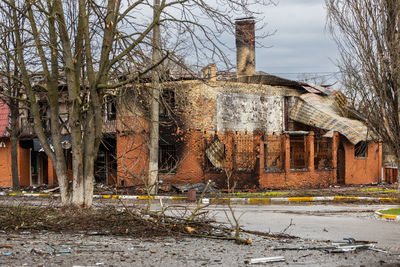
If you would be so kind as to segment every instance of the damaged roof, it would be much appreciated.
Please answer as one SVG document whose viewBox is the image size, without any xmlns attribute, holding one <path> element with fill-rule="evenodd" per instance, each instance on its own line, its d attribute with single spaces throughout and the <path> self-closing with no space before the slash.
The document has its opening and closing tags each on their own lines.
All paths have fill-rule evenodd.
<svg viewBox="0 0 400 267">
<path fill-rule="evenodd" d="M 308 93 L 301 95 L 300 98 L 290 112 L 289 117 L 298 122 L 329 131 L 324 135 L 330 138 L 335 130 L 345 136 L 351 143 L 356 144 L 361 141 L 369 140 L 373 139 L 372 133 L 368 129 L 366 125 L 361 121 L 348 118 L 349 115 L 347 107 L 347 101 L 345 97 L 342 93 L 335 91 L 334 93 L 328 96 L 322 96 L 318 94 Z"/>
</svg>

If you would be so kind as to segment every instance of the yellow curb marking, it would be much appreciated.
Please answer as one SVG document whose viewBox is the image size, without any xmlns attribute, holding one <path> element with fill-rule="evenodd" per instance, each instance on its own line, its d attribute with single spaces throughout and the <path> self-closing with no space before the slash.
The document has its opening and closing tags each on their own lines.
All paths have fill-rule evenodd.
<svg viewBox="0 0 400 267">
<path fill-rule="evenodd" d="M 150 196 L 138 196 L 137 199 L 143 200 L 150 199 L 148 198 L 153 199 L 155 198 L 152 196 L 148 197 Z"/>
<path fill-rule="evenodd" d="M 289 197 L 289 201 L 291 202 L 295 202 L 308 201 L 313 201 L 313 197 Z"/>
<path fill-rule="evenodd" d="M 269 198 L 250 198 L 249 200 L 249 204 L 269 204 L 271 203 L 271 199 Z"/>
<path fill-rule="evenodd" d="M 38 196 L 46 197 L 44 196 L 48 197 L 46 196 L 52 196 L 49 194 L 38 194 Z"/>
<path fill-rule="evenodd" d="M 334 200 L 358 200 L 358 197 L 350 197 L 338 196 L 334 196 Z"/>
<path fill-rule="evenodd" d="M 390 219 L 392 220 L 396 220 L 397 218 L 397 216 L 395 215 L 389 215 L 383 214 L 378 216 L 381 218 Z"/>
<path fill-rule="evenodd" d="M 175 197 L 177 196 L 170 198 L 173 200 L 184 200 L 188 198 L 184 197 Z"/>
<path fill-rule="evenodd" d="M 118 195 L 102 195 L 103 198 L 108 199 L 112 198 L 113 199 L 118 199 L 121 197 Z"/>
<path fill-rule="evenodd" d="M 399 199 L 395 198 L 379 198 L 379 200 L 384 201 L 395 201 Z"/>
</svg>

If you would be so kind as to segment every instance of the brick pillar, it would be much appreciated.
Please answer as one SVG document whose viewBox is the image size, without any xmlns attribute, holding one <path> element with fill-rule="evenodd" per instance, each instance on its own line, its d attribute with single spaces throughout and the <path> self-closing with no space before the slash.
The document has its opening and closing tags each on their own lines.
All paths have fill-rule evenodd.
<svg viewBox="0 0 400 267">
<path fill-rule="evenodd" d="M 265 148 L 264 146 L 265 142 L 261 139 L 259 143 L 260 144 L 259 151 L 259 162 L 260 170 L 260 174 L 264 172 L 265 166 Z"/>
<path fill-rule="evenodd" d="M 314 161 L 314 132 L 311 131 L 308 136 L 307 138 L 308 152 L 308 170 L 312 172 L 315 170 Z"/>
<path fill-rule="evenodd" d="M 340 139 L 339 134 L 338 132 L 334 132 L 334 134 L 332 140 L 332 161 L 333 171 L 332 169 L 333 174 L 332 176 L 333 178 L 332 184 L 337 184 L 337 152 L 339 144 Z"/>
<path fill-rule="evenodd" d="M 57 182 L 57 177 L 51 160 L 50 159 L 49 157 L 48 160 L 48 185 L 51 186 L 55 185 Z"/>
<path fill-rule="evenodd" d="M 383 182 L 384 176 L 383 178 L 383 173 L 382 154 L 382 139 L 378 140 L 378 174 L 379 172 L 378 177 L 379 177 L 377 183 Z"/>
<path fill-rule="evenodd" d="M 232 170 L 233 168 L 233 161 L 234 145 L 234 141 L 233 134 L 229 132 L 227 133 L 225 133 L 224 138 L 226 140 L 221 140 L 225 145 L 226 153 L 225 164 L 225 168 Z"/>
<path fill-rule="evenodd" d="M 284 140 L 285 158 L 285 164 L 284 169 L 287 174 L 290 172 L 290 139 L 288 134 L 285 134 L 284 136 Z"/>
</svg>

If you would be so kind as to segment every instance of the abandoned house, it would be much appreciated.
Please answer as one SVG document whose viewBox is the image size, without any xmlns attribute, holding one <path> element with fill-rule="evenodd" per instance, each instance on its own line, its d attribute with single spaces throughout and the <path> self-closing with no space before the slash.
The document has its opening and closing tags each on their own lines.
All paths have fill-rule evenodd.
<svg viewBox="0 0 400 267">
<path fill-rule="evenodd" d="M 382 144 L 368 132 L 366 127 L 348 105 L 344 95 L 327 87 L 310 85 L 273 76 L 255 71 L 255 28 L 253 19 L 236 20 L 237 73 L 233 76 L 228 72 L 217 72 L 215 63 L 203 68 L 202 78 L 168 76 L 162 84 L 160 107 L 159 180 L 166 184 L 180 184 L 204 182 L 212 178 L 220 188 L 279 188 L 324 187 L 335 184 L 365 184 L 381 182 L 382 176 Z M 149 85 L 148 80 L 121 90 L 119 100 L 104 99 L 103 140 L 96 163 L 96 182 L 125 186 L 141 184 L 147 179 L 149 127 L 148 91 Z M 45 154 L 33 130 L 32 120 L 25 109 L 20 119 L 19 160 L 20 184 L 26 186 L 45 184 L 52 186 L 58 182 L 51 162 Z M 5 104 L 0 109 L 0 164 L 3 173 L 0 177 L 0 187 L 11 186 L 11 171 L 10 146 L 6 131 L 9 110 Z M 70 137 L 65 130 L 63 141 L 66 158 L 70 158 Z M 43 124 L 48 125 L 46 106 L 43 102 Z M 60 109 L 66 107 L 61 96 Z M 60 92 L 66 89 L 61 84 Z M 66 121 L 67 117 L 59 118 Z"/>
<path fill-rule="evenodd" d="M 281 78 L 263 73 L 255 73 L 255 49 L 254 20 L 249 19 L 236 20 L 237 74 L 233 79 L 216 72 L 216 64 L 211 64 L 203 69 L 203 79 L 172 79 L 163 83 L 162 101 L 160 109 L 159 173 L 159 179 L 165 183 L 198 183 L 213 179 L 220 188 L 272 188 L 323 187 L 335 184 L 365 184 L 381 182 L 382 146 L 378 139 L 373 137 L 349 106 L 343 93 L 321 86 L 314 86 Z M 129 99 L 130 107 L 121 108 L 117 138 L 118 184 L 129 185 L 140 183 L 147 178 L 149 121 L 145 119 L 147 110 L 140 94 L 145 90 L 139 86 Z"/>
<path fill-rule="evenodd" d="M 53 186 L 57 184 L 57 177 L 51 161 L 47 156 L 42 147 L 34 131 L 33 119 L 30 114 L 27 108 L 21 107 L 21 114 L 19 118 L 18 163 L 19 178 L 20 186 L 24 187 L 44 185 Z M 115 150 L 116 146 L 116 113 L 115 102 L 110 99 L 111 95 L 107 95 L 104 100 L 103 129 L 103 141 L 100 147 L 95 166 L 95 176 L 96 182 L 100 183 L 115 184 L 116 180 Z M 8 133 L 6 128 L 9 124 L 9 107 L 2 101 L 0 101 L 0 165 L 1 169 L 0 182 L 0 187 L 5 187 L 12 186 L 11 157 L 11 146 Z M 60 81 L 59 90 L 60 95 L 59 99 L 60 119 L 63 124 L 62 131 L 62 143 L 70 177 L 72 178 L 72 167 L 71 138 L 68 132 L 68 113 L 66 88 L 65 84 Z M 50 126 L 50 118 L 45 93 L 36 87 L 36 95 L 39 104 L 43 127 L 48 136 L 51 145 Z M 40 83 L 43 77 L 34 77 Z"/>
</svg>

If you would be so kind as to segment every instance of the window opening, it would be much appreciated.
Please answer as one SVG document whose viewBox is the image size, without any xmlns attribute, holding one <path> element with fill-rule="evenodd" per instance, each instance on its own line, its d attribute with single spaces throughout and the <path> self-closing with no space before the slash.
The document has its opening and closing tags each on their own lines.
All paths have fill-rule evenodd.
<svg viewBox="0 0 400 267">
<path fill-rule="evenodd" d="M 283 137 L 281 136 L 268 136 L 266 139 L 266 143 L 264 144 L 265 162 L 265 170 L 270 171 L 283 171 L 284 169 L 285 155 L 285 151 L 283 141 Z"/>
<path fill-rule="evenodd" d="M 116 108 L 115 97 L 110 95 L 109 95 L 105 97 L 105 110 L 106 120 L 107 120 L 111 121 L 116 119 Z"/>
<path fill-rule="evenodd" d="M 177 156 L 176 145 L 174 144 L 159 144 L 159 170 L 161 173 L 165 173 L 174 171 L 175 168 L 177 163 Z"/>
<path fill-rule="evenodd" d="M 168 89 L 164 89 L 162 93 L 162 99 L 159 112 L 160 116 L 162 116 L 166 117 L 170 115 L 172 109 L 173 110 L 175 107 L 175 92 L 172 90 Z"/>
<path fill-rule="evenodd" d="M 307 151 L 306 146 L 306 140 L 307 136 L 290 136 L 290 169 L 307 169 L 308 163 Z"/>
<path fill-rule="evenodd" d="M 332 160 L 332 140 L 331 138 L 315 136 L 314 141 L 314 163 L 315 169 L 329 169 L 333 167 Z"/>
<path fill-rule="evenodd" d="M 355 157 L 362 158 L 367 158 L 368 155 L 367 154 L 368 143 L 365 141 L 359 141 L 355 146 L 355 150 L 354 148 L 355 153 Z"/>
<path fill-rule="evenodd" d="M 253 169 L 255 165 L 256 157 L 254 150 L 254 139 L 253 135 L 250 135 L 240 134 L 235 136 L 234 156 L 234 164 L 236 170 L 249 170 Z"/>
<path fill-rule="evenodd" d="M 225 148 L 224 144 L 219 141 L 215 136 L 214 140 L 210 141 L 206 146 L 205 155 L 206 159 L 205 160 L 205 169 L 208 170 L 219 170 L 224 168 L 225 164 Z"/>
</svg>

